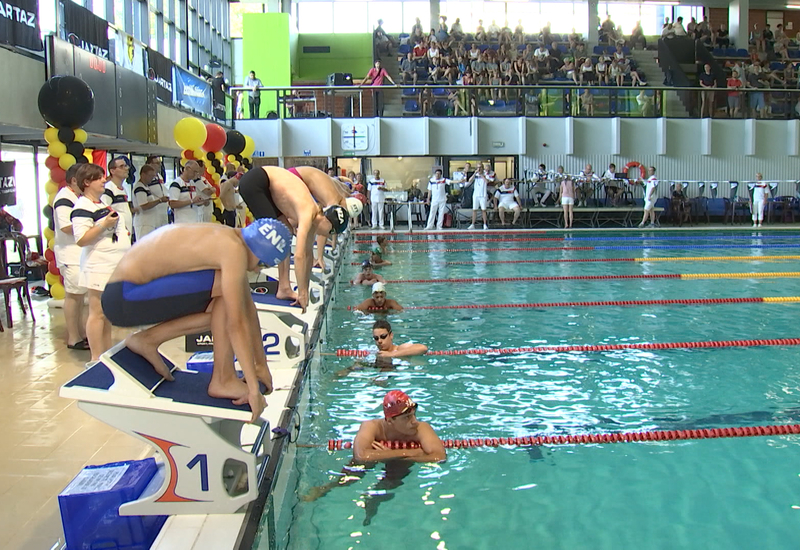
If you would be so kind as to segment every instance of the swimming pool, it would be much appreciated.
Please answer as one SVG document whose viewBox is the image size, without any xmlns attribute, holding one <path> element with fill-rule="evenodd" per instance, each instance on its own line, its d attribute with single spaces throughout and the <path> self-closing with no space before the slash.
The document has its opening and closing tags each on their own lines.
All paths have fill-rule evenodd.
<svg viewBox="0 0 800 550">
<path fill-rule="evenodd" d="M 360 548 L 479 548 L 659 549 L 797 548 L 800 538 L 800 468 L 794 456 L 800 437 L 782 436 L 671 442 L 451 449 L 444 464 L 379 465 L 351 483 L 309 503 L 297 498 L 339 476 L 351 457 L 348 451 L 327 452 L 328 439 L 352 440 L 361 421 L 381 416 L 380 400 L 388 389 L 404 389 L 419 403 L 418 419 L 429 421 L 442 439 L 576 434 L 800 423 L 800 370 L 796 366 L 799 348 L 775 346 L 692 349 L 436 356 L 407 359 L 389 373 L 366 368 L 342 376 L 341 370 L 361 361 L 350 357 L 322 356 L 307 383 L 308 398 L 294 464 L 296 476 L 286 501 L 275 503 L 275 547 L 297 549 Z M 465 235 L 418 237 L 391 247 L 398 250 L 449 249 L 455 252 L 394 252 L 388 256 L 395 264 L 380 271 L 387 281 L 404 280 L 778 272 L 775 278 L 637 279 L 422 283 L 388 283 L 387 294 L 405 306 L 502 304 L 700 298 L 800 296 L 797 234 L 732 234 L 719 233 L 574 233 L 570 240 L 518 242 L 454 242 Z M 790 338 L 800 336 L 796 303 L 747 303 L 739 304 L 552 307 L 412 310 L 390 317 L 397 343 L 414 339 L 436 350 L 564 344 L 599 344 Z M 323 353 L 341 349 L 372 349 L 371 316 L 358 316 L 345 309 L 368 296 L 369 289 L 341 284 L 329 315 Z M 590 250 L 502 251 L 497 248 L 590 246 Z M 341 280 L 351 278 L 362 255 L 347 253 Z M 265 536 L 254 547 L 271 548 Z M 662 248 L 684 243 L 697 248 Z M 523 260 L 541 263 L 491 263 Z M 724 260 L 743 255 L 751 260 Z"/>
</svg>

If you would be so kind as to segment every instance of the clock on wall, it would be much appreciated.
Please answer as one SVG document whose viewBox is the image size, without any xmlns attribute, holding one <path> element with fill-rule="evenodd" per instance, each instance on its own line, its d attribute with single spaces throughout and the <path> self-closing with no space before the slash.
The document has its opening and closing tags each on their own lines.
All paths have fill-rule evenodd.
<svg viewBox="0 0 800 550">
<path fill-rule="evenodd" d="M 368 126 L 365 124 L 347 124 L 342 127 L 341 146 L 343 150 L 358 151 L 368 150 Z"/>
</svg>

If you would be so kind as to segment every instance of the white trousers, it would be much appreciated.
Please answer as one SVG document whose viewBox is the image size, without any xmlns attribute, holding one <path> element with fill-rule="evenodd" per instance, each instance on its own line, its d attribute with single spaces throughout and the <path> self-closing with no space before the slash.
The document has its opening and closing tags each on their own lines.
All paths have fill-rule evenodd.
<svg viewBox="0 0 800 550">
<path fill-rule="evenodd" d="M 759 223 L 763 222 L 765 209 L 765 201 L 754 201 L 752 204 L 752 219 L 754 223 Z"/>
<path fill-rule="evenodd" d="M 384 208 L 385 200 L 379 201 L 373 201 L 371 204 L 371 225 L 373 228 L 379 226 L 382 228 L 384 227 Z"/>
<path fill-rule="evenodd" d="M 426 227 L 427 230 L 432 230 L 438 213 L 438 219 L 437 228 L 441 230 L 443 226 L 447 203 L 444 199 L 443 201 L 432 202 L 430 206 L 430 210 Z"/>
</svg>

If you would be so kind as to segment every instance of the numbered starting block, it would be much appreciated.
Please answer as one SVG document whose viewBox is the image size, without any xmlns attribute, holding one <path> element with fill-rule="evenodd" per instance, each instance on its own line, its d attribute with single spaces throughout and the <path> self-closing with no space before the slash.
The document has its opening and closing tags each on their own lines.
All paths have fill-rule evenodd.
<svg viewBox="0 0 800 550">
<path fill-rule="evenodd" d="M 164 358 L 176 379 L 172 382 L 165 381 L 145 359 L 129 350 L 121 343 L 102 355 L 100 361 L 64 385 L 59 393 L 63 397 L 77 400 L 81 409 L 104 422 L 152 445 L 160 456 L 159 470 L 138 499 L 120 506 L 120 516 L 233 513 L 257 496 L 257 468 L 268 456 L 272 446 L 267 435 L 246 448 L 242 443 L 242 431 L 252 415 L 248 405 L 233 405 L 232 400 L 209 397 L 207 391 L 210 373 L 178 371 L 172 362 Z M 269 423 L 261 418 L 261 433 L 269 434 Z"/>
</svg>

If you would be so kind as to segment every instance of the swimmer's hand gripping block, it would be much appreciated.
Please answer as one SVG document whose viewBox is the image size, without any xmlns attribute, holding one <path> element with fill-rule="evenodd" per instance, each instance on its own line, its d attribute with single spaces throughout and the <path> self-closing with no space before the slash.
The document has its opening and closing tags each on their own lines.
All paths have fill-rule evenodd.
<svg viewBox="0 0 800 550">
<path fill-rule="evenodd" d="M 160 458 L 159 470 L 139 498 L 120 507 L 120 515 L 159 515 L 233 513 L 257 497 L 257 468 L 272 449 L 268 437 L 258 449 L 245 449 L 242 444 L 242 430 L 251 417 L 249 406 L 236 406 L 228 399 L 219 399 L 208 396 L 207 390 L 210 374 L 173 370 L 175 382 L 164 381 L 146 360 L 127 349 L 122 342 L 102 355 L 100 361 L 62 387 L 60 393 L 62 397 L 76 399 L 81 409 L 108 424 L 152 445 Z M 268 423 L 261 419 L 262 429 L 269 430 Z M 168 365 L 174 365 L 164 358 Z"/>
</svg>

